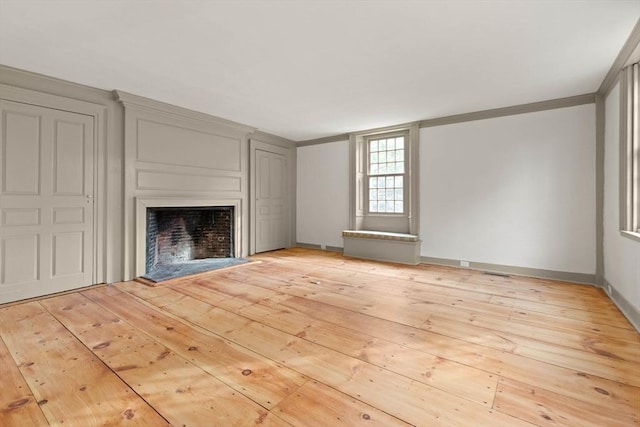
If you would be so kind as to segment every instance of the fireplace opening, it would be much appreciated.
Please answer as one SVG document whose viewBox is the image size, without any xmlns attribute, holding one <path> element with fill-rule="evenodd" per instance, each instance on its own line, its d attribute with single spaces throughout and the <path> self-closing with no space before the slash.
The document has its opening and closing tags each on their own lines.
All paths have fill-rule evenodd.
<svg viewBox="0 0 640 427">
<path fill-rule="evenodd" d="M 233 264 L 234 252 L 234 206 L 213 206 L 211 207 L 148 207 L 146 215 L 146 273 L 143 277 L 153 280 L 178 277 L 215 268 L 207 268 L 213 265 Z"/>
</svg>

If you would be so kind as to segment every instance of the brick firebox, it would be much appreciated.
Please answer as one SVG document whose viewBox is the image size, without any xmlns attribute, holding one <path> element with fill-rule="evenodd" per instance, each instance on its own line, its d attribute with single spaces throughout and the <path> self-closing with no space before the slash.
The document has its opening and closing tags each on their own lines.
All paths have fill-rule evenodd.
<svg viewBox="0 0 640 427">
<path fill-rule="evenodd" d="M 146 272 L 150 271 L 157 265 L 164 265 L 177 263 L 195 259 L 234 257 L 234 206 L 216 206 L 214 207 L 159 207 L 147 209 L 146 228 Z"/>
</svg>

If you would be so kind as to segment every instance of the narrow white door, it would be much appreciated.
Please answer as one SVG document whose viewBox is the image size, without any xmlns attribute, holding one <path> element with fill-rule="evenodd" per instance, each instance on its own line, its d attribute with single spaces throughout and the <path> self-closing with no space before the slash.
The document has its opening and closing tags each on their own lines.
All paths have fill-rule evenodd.
<svg viewBox="0 0 640 427">
<path fill-rule="evenodd" d="M 94 128 L 93 117 L 15 102 L 0 100 L 1 125 L 0 130 L 0 303 L 49 294 L 93 284 L 93 190 Z"/>
<path fill-rule="evenodd" d="M 287 246 L 286 209 L 286 157 L 281 154 L 257 149 L 255 154 L 256 164 L 256 193 L 255 197 L 256 217 L 256 252 L 261 252 L 283 248 Z"/>
</svg>

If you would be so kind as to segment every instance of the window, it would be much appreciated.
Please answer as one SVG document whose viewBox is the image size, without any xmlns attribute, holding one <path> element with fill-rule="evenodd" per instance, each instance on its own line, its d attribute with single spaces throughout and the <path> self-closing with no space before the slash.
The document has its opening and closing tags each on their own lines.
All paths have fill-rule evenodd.
<svg viewBox="0 0 640 427">
<path fill-rule="evenodd" d="M 384 137 L 367 138 L 367 179 L 368 199 L 365 204 L 368 208 L 368 213 L 395 214 L 402 214 L 406 211 L 404 203 L 405 197 L 404 193 L 405 167 L 406 160 L 405 155 L 406 135 L 388 135 Z"/>
<path fill-rule="evenodd" d="M 410 124 L 364 131 L 350 134 L 350 229 L 415 234 L 419 234 L 419 195 L 418 191 L 419 167 L 418 155 L 419 143 L 419 123 Z"/>
<path fill-rule="evenodd" d="M 621 167 L 623 172 L 621 176 L 622 180 L 621 185 L 621 226 L 622 230 L 634 233 L 640 233 L 640 137 L 639 68 L 639 64 L 635 63 L 625 68 L 622 73 L 621 86 L 622 121 L 621 146 L 623 163 Z"/>
</svg>

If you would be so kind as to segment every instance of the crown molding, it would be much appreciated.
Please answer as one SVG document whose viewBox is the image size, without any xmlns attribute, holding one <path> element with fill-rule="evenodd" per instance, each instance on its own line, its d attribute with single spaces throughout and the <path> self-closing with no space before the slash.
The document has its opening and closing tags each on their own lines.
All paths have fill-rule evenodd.
<svg viewBox="0 0 640 427">
<path fill-rule="evenodd" d="M 637 53 L 640 46 L 640 19 L 638 19 L 634 27 L 604 79 L 597 92 L 598 93 L 606 96 L 615 85 L 618 80 L 620 70 L 625 67 L 632 56 Z"/>
<path fill-rule="evenodd" d="M 424 128 L 458 123 L 488 119 L 555 109 L 577 106 L 587 104 L 595 103 L 596 98 L 595 93 L 586 94 L 549 100 L 518 105 L 479 111 L 431 119 L 420 121 L 420 128 Z"/>
<path fill-rule="evenodd" d="M 246 134 L 254 132 L 256 128 L 204 113 L 188 109 L 163 102 L 136 95 L 122 91 L 114 90 L 113 93 L 116 99 L 120 102 L 127 108 L 133 108 L 150 111 L 166 113 L 185 118 L 218 126 L 223 126 Z"/>
<path fill-rule="evenodd" d="M 339 134 L 341 135 L 336 135 L 325 137 L 297 142 L 297 147 L 300 147 L 320 144 L 336 142 L 345 142 L 349 140 L 349 134 Z"/>
<path fill-rule="evenodd" d="M 250 136 L 250 139 L 267 143 L 274 145 L 280 146 L 286 148 L 295 148 L 297 144 L 295 141 L 282 137 L 259 130 L 255 130 Z"/>
<path fill-rule="evenodd" d="M 563 108 L 596 103 L 596 93 L 589 93 L 580 95 L 511 106 L 442 117 L 422 120 L 418 122 L 419 128 L 424 128 L 452 124 L 528 113 Z M 297 147 L 321 144 L 342 141 L 348 141 L 350 133 L 331 136 L 298 142 Z M 409 127 L 411 123 L 380 128 L 380 131 L 390 130 Z M 378 130 L 372 130 L 353 132 L 354 135 L 363 134 L 376 133 Z"/>
</svg>

